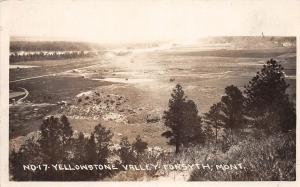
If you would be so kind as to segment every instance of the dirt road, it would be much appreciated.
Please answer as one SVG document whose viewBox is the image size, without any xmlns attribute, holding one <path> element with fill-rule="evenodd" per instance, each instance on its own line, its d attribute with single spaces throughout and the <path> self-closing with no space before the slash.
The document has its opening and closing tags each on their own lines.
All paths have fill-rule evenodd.
<svg viewBox="0 0 300 187">
<path fill-rule="evenodd" d="M 20 89 L 24 90 L 25 94 L 24 96 L 17 101 L 17 103 L 21 103 L 24 99 L 26 99 L 29 94 L 28 90 L 25 89 L 26 88 L 22 88 Z"/>
</svg>

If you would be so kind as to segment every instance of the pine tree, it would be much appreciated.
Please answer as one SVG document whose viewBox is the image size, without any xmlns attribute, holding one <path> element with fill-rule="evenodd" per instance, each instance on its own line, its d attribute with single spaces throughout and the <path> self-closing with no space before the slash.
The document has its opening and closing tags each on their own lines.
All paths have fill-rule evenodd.
<svg viewBox="0 0 300 187">
<path fill-rule="evenodd" d="M 244 121 L 243 110 L 244 112 L 244 97 L 240 89 L 235 86 L 232 85 L 225 88 L 225 95 L 221 97 L 222 107 L 222 112 L 224 113 L 225 119 L 225 127 L 226 127 L 232 130 L 241 128 Z"/>
<path fill-rule="evenodd" d="M 191 100 L 186 100 L 186 102 L 184 104 L 183 113 L 183 117 L 184 127 L 185 128 L 181 129 L 181 133 L 184 135 L 182 139 L 182 143 L 183 145 L 194 144 L 201 144 L 205 142 L 204 131 L 203 133 L 202 126 L 202 119 L 199 115 L 198 117 L 198 110 L 196 104 Z"/>
<path fill-rule="evenodd" d="M 62 143 L 63 136 L 62 125 L 59 120 L 59 118 L 52 116 L 45 118 L 40 128 L 41 134 L 41 136 L 37 143 L 39 143 L 41 148 L 41 152 L 44 156 L 46 163 L 51 164 L 62 163 L 62 161 L 65 155 L 63 151 L 63 141 Z"/>
<path fill-rule="evenodd" d="M 245 88 L 245 93 L 247 97 L 247 109 L 254 115 L 262 115 L 262 113 L 274 110 L 274 108 L 286 95 L 286 91 L 289 86 L 285 81 L 284 68 L 275 60 L 272 59 L 266 62 L 268 63 L 262 66 L 264 67 L 256 74 Z"/>
<path fill-rule="evenodd" d="M 87 139 L 85 138 L 83 133 L 81 132 L 80 132 L 78 137 L 75 141 L 74 139 L 74 155 L 75 161 L 73 161 L 77 164 L 84 164 L 84 163 L 86 159 L 86 153 Z"/>
<path fill-rule="evenodd" d="M 100 124 L 99 124 L 95 127 L 94 131 L 94 134 L 96 142 L 98 159 L 97 162 L 102 164 L 106 164 L 107 163 L 107 159 L 109 156 L 109 150 L 108 146 L 110 145 L 113 135 L 109 129 L 107 129 Z"/>
<path fill-rule="evenodd" d="M 245 93 L 247 97 L 246 102 L 246 107 L 248 114 L 256 118 L 263 118 L 267 119 L 273 122 L 265 123 L 269 126 L 264 128 L 278 128 L 278 126 L 284 131 L 295 128 L 296 122 L 295 115 L 296 117 L 294 106 L 290 101 L 287 93 L 287 89 L 290 85 L 286 83 L 285 78 L 284 68 L 275 60 L 271 59 L 265 64 L 261 70 L 256 74 L 245 88 Z"/>
<path fill-rule="evenodd" d="M 201 134 L 201 119 L 198 115 L 198 111 L 195 103 L 191 100 L 187 100 L 187 98 L 184 94 L 184 92 L 181 85 L 177 84 L 173 91 L 171 95 L 171 99 L 169 101 L 169 107 L 168 111 L 165 111 L 163 118 L 165 121 L 165 126 L 169 128 L 169 129 L 161 135 L 169 139 L 169 145 L 175 145 L 175 153 L 179 153 L 181 145 L 186 144 L 195 140 L 202 139 Z"/>
<path fill-rule="evenodd" d="M 209 112 L 205 114 L 206 119 L 207 119 L 209 124 L 213 125 L 215 129 L 216 142 L 217 144 L 218 134 L 218 128 L 223 127 L 230 130 L 231 134 L 231 140 L 233 140 L 233 132 L 243 127 L 244 122 L 245 124 L 244 109 L 244 99 L 245 99 L 241 91 L 236 86 L 230 85 L 232 86 L 227 86 L 225 89 L 225 95 L 221 97 L 221 102 L 215 104 L 211 107 Z"/>
<path fill-rule="evenodd" d="M 113 136 L 112 132 L 108 129 L 104 127 L 99 123 L 95 128 L 93 133 L 96 141 L 96 147 L 97 159 L 95 163 L 101 164 L 103 165 L 108 163 L 108 159 L 110 154 L 109 145 L 111 144 L 111 140 Z M 111 173 L 109 170 L 102 170 L 102 171 L 98 173 L 98 177 L 101 179 L 112 174 Z"/>
<path fill-rule="evenodd" d="M 205 118 L 207 119 L 209 124 L 213 126 L 213 128 L 215 128 L 215 143 L 217 146 L 218 138 L 218 129 L 225 124 L 223 123 L 224 119 L 224 115 L 222 113 L 222 103 L 220 102 L 216 104 L 213 104 L 210 108 L 209 112 L 205 114 Z"/>
<path fill-rule="evenodd" d="M 61 134 L 62 140 L 62 152 L 63 160 L 66 161 L 68 160 L 69 153 L 72 149 L 72 145 L 73 137 L 72 139 L 73 134 L 73 130 L 68 119 L 65 115 L 63 115 L 60 117 L 60 121 L 62 128 L 61 126 L 62 132 L 62 136 Z"/>
<path fill-rule="evenodd" d="M 87 154 L 86 160 L 87 164 L 93 164 L 97 163 L 98 158 L 97 153 L 97 149 L 95 139 L 94 133 L 91 133 L 91 134 L 88 140 L 86 147 L 86 156 Z"/>
<path fill-rule="evenodd" d="M 42 156 L 44 164 L 62 164 L 71 162 L 72 140 L 73 131 L 68 120 L 65 116 L 58 117 L 50 116 L 43 120 L 43 122 L 40 128 L 41 135 L 37 142 L 39 145 L 41 151 L 40 152 Z M 65 171 L 54 171 L 53 169 L 49 169 L 45 175 L 39 177 L 43 180 L 71 180 L 68 178 L 72 177 Z"/>
</svg>

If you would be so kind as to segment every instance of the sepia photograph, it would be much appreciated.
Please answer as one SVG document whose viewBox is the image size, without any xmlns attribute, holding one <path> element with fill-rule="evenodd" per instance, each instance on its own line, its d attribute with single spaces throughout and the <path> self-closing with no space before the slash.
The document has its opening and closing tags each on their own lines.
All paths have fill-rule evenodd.
<svg viewBox="0 0 300 187">
<path fill-rule="evenodd" d="M 9 13 L 8 56 L 8 124 L 4 124 L 8 129 L 8 164 L 7 175 L 10 182 L 25 181 L 95 181 L 99 182 L 136 181 L 150 182 L 231 181 L 296 181 L 296 98 L 297 34 L 276 34 L 260 25 L 274 26 L 270 21 L 285 13 L 271 14 L 263 13 L 263 5 L 240 3 L 234 6 L 234 1 L 219 1 L 217 10 L 215 4 L 207 1 L 136 1 L 43 1 L 4 1 Z M 249 19 L 249 12 L 253 12 L 254 21 Z M 278 24 L 279 30 L 289 29 Z"/>
</svg>

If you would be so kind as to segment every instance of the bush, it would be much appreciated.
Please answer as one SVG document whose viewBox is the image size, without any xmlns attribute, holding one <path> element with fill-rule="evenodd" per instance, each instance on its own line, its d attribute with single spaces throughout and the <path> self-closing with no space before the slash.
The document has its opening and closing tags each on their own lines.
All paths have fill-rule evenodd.
<svg viewBox="0 0 300 187">
<path fill-rule="evenodd" d="M 238 144 L 231 147 L 226 154 L 219 154 L 213 155 L 213 157 L 203 161 L 211 165 L 221 164 L 242 163 L 244 169 L 240 170 L 215 171 L 199 170 L 198 169 L 193 171 L 190 177 L 190 181 L 203 181 L 207 180 L 214 181 L 287 181 L 285 180 L 291 181 L 296 179 L 296 158 L 294 153 L 296 149 L 295 144 L 295 138 L 289 134 L 280 134 L 264 138 L 258 142 L 256 139 L 250 138 L 243 141 Z"/>
<path fill-rule="evenodd" d="M 133 143 L 133 147 L 138 154 L 144 153 L 147 148 L 148 144 L 148 143 L 143 141 L 140 136 L 139 134 L 136 138 L 135 142 Z"/>
</svg>

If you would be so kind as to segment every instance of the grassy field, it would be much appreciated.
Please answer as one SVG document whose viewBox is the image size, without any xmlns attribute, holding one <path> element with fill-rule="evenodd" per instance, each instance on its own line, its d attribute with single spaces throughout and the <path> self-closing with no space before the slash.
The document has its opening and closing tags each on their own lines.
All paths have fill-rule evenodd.
<svg viewBox="0 0 300 187">
<path fill-rule="evenodd" d="M 20 65 L 20 67 L 25 66 L 36 66 L 32 68 L 18 68 L 10 69 L 9 74 L 9 80 L 11 81 L 38 76 L 50 74 L 56 74 L 72 69 L 80 68 L 90 66 L 99 63 L 99 58 L 84 58 L 80 59 L 75 59 L 59 60 L 37 61 L 33 61 L 19 62 L 13 65 L 16 66 Z"/>
<path fill-rule="evenodd" d="M 74 96 L 84 91 L 96 88 L 97 87 L 112 84 L 108 82 L 103 82 L 90 80 L 79 77 L 54 76 L 49 76 L 45 77 L 23 81 L 12 83 L 10 85 L 10 89 L 14 90 L 12 89 L 19 87 L 25 87 L 30 93 L 27 100 L 34 103 L 41 103 L 45 102 L 50 103 L 55 103 L 62 100 L 73 100 Z"/>
</svg>

